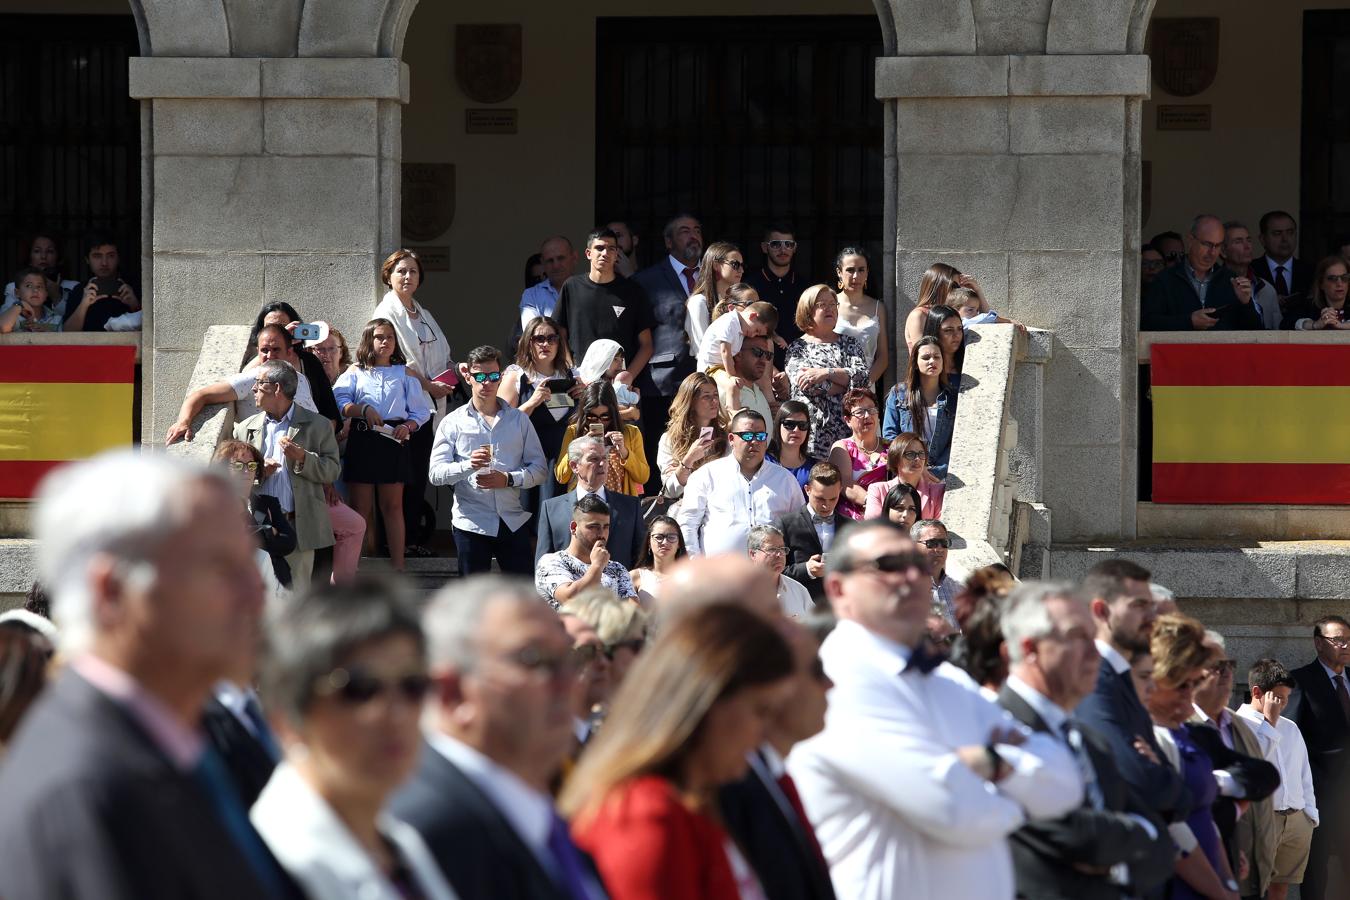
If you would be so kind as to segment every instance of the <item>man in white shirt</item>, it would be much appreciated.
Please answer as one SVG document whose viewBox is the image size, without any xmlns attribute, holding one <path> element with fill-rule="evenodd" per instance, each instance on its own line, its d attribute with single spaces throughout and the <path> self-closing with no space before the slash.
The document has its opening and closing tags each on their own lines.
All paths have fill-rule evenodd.
<svg viewBox="0 0 1350 900">
<path fill-rule="evenodd" d="M 570 659 L 572 643 L 558 617 L 540 602 L 528 580 L 491 575 L 459 580 L 433 597 L 423 613 L 430 674 L 434 681 L 425 718 L 429 728 L 417 774 L 392 797 L 389 812 L 418 829 L 457 895 L 464 898 L 490 896 L 499 900 L 602 900 L 604 895 L 594 870 L 576 850 L 553 806 L 548 788 L 573 744 L 572 696 L 576 673 Z"/>
<path fill-rule="evenodd" d="M 920 519 L 911 527 L 911 536 L 927 555 L 931 586 L 933 613 L 941 615 L 948 628 L 959 631 L 954 601 L 956 596 L 962 589 L 962 584 L 947 574 L 945 568 L 951 543 L 945 524 L 936 519 Z"/>
<path fill-rule="evenodd" d="M 525 289 L 520 299 L 520 326 L 522 330 L 536 317 L 552 315 L 563 284 L 575 273 L 578 261 L 578 255 L 570 240 L 560 235 L 546 239 L 541 246 L 540 255 L 545 277 L 540 282 Z"/>
<path fill-rule="evenodd" d="M 789 618 L 798 619 L 810 614 L 815 609 L 815 604 L 806 588 L 798 582 L 783 574 L 788 550 L 781 530 L 774 525 L 756 525 L 750 529 L 748 539 L 748 551 L 751 560 L 772 572 L 776 580 L 777 597 L 783 614 Z"/>
<path fill-rule="evenodd" d="M 830 867 L 836 895 L 854 900 L 956 900 L 962 898 L 1009 900 L 1014 896 L 1014 878 L 1007 837 L 1030 818 L 1058 817 L 1081 804 L 1084 794 L 1079 768 L 1064 743 L 1046 734 L 1033 734 L 980 694 L 965 674 L 928 653 L 923 642 L 931 600 L 926 558 L 903 530 L 887 520 L 871 520 L 846 527 L 836 538 L 826 564 L 825 591 L 840 622 L 820 648 L 826 674 L 834 683 L 823 733 L 795 747 L 787 762 Z"/>
<path fill-rule="evenodd" d="M 1255 730 L 1264 758 L 1279 769 L 1280 783 L 1272 798 L 1275 811 L 1274 841 L 1275 851 L 1273 870 L 1267 896 L 1269 900 L 1286 900 L 1289 884 L 1301 884 L 1307 867 L 1312 836 L 1320 821 L 1306 744 L 1297 724 L 1281 715 L 1297 682 L 1284 666 L 1274 659 L 1259 659 L 1249 671 L 1248 681 L 1252 697 L 1251 702 L 1239 707 L 1237 714 Z"/>
<path fill-rule="evenodd" d="M 801 488 L 794 476 L 781 466 L 765 459 L 768 434 L 763 416 L 753 410 L 740 410 L 732 420 L 729 433 L 731 452 L 728 456 L 702 466 L 689 477 L 677 519 L 689 554 L 744 553 L 750 528 L 760 524 L 769 524 L 803 506 L 805 502 Z"/>
</svg>

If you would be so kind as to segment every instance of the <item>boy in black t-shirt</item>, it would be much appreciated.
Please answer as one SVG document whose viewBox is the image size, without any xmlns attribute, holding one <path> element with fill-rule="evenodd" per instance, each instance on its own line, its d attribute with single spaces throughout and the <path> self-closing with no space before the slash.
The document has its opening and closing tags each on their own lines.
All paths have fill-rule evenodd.
<svg viewBox="0 0 1350 900">
<path fill-rule="evenodd" d="M 564 283 L 553 315 L 560 325 L 574 358 L 580 362 L 586 350 L 595 340 L 612 339 L 622 346 L 630 375 L 635 379 L 646 365 L 652 354 L 652 329 L 655 323 L 647 295 L 635 282 L 617 275 L 614 270 L 618 255 L 618 237 L 611 229 L 601 228 L 588 235 L 584 251 L 590 265 L 588 273 L 573 276 Z"/>
</svg>

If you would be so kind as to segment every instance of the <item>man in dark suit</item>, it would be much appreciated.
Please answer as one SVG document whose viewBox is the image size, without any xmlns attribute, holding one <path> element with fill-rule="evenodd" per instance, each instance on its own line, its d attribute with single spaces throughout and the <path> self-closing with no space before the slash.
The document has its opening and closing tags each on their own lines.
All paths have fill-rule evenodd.
<svg viewBox="0 0 1350 900">
<path fill-rule="evenodd" d="M 1274 210 L 1264 214 L 1259 221 L 1259 231 L 1264 254 L 1252 261 L 1251 267 L 1257 276 L 1273 285 L 1281 303 L 1291 296 L 1298 297 L 1304 296 L 1312 285 L 1314 266 L 1294 256 L 1297 249 L 1297 225 L 1291 214 L 1281 210 Z"/>
<path fill-rule="evenodd" d="M 566 550 L 571 541 L 570 525 L 577 501 L 588 494 L 595 494 L 608 505 L 610 512 L 610 535 L 606 545 L 612 559 L 628 569 L 634 568 L 641 553 L 646 532 L 637 498 L 606 490 L 607 454 L 602 439 L 584 435 L 573 440 L 566 449 L 575 479 L 575 490 L 548 500 L 541 506 L 535 558 L 536 562 L 546 554 Z"/>
<path fill-rule="evenodd" d="M 441 590 L 425 608 L 423 622 L 429 645 L 429 666 L 434 685 L 427 712 L 435 721 L 416 774 L 391 800 L 391 812 L 418 830 L 460 900 L 603 900 L 605 894 L 591 861 L 574 846 L 547 790 L 573 742 L 571 697 L 575 680 L 560 674 L 568 670 L 572 643 L 558 617 L 541 601 L 528 580 L 482 574 Z"/>
<path fill-rule="evenodd" d="M 240 688 L 231 681 L 218 684 L 203 709 L 201 726 L 207 741 L 220 757 L 246 808 L 251 808 L 266 785 L 281 758 L 279 746 L 262 713 L 261 708 L 252 692 Z"/>
<path fill-rule="evenodd" d="M 1154 735 L 1152 722 L 1133 685 L 1129 663 L 1136 654 L 1149 652 L 1149 642 L 1156 613 L 1147 570 L 1125 559 L 1111 559 L 1092 566 L 1079 591 L 1089 603 L 1096 630 L 1096 646 L 1101 659 L 1094 691 L 1082 700 L 1075 711 L 1076 720 L 1105 739 L 1117 772 L 1138 797 L 1143 798 L 1158 817 L 1168 823 L 1183 819 L 1191 809 L 1192 796 L 1180 774 L 1167 763 Z"/>
<path fill-rule="evenodd" d="M 1350 814 L 1346 810 L 1350 789 L 1350 695 L 1347 667 L 1350 663 L 1350 624 L 1343 616 L 1323 616 L 1314 625 L 1314 641 L 1317 659 L 1291 672 L 1298 686 L 1291 696 L 1285 715 L 1298 725 L 1307 747 L 1315 794 L 1322 820 L 1313 833 L 1308 863 L 1299 895 L 1305 900 L 1323 900 L 1330 897 L 1328 864 L 1331 857 L 1339 855 L 1342 887 L 1350 887 Z"/>
<path fill-rule="evenodd" d="M 1142 299 L 1140 329 L 1145 331 L 1238 330 L 1258 330 L 1264 327 L 1260 314 L 1252 303 L 1252 283 L 1245 273 L 1240 275 L 1218 264 L 1224 241 L 1224 224 L 1214 215 L 1202 215 L 1196 217 L 1186 238 L 1186 255 L 1182 260 L 1162 272 L 1152 283 Z"/>
<path fill-rule="evenodd" d="M 1160 886 L 1172 875 L 1173 847 L 1163 822 L 1137 798 L 1116 770 L 1106 743 L 1074 720 L 1072 711 L 1095 687 L 1101 660 L 1093 644 L 1094 625 L 1087 604 L 1074 596 L 1070 585 L 1028 582 L 1015 589 L 1006 602 L 1001 621 L 1010 661 L 1010 674 L 999 694 L 999 702 L 1013 717 L 1033 730 L 1060 738 L 1075 756 L 1085 781 L 1083 805 L 1058 819 L 1031 821 L 1010 836 L 1019 897 L 1072 900 L 1115 900 Z"/>
<path fill-rule="evenodd" d="M 837 531 L 850 521 L 836 512 L 842 489 L 840 473 L 831 463 L 819 463 L 811 469 L 806 486 L 807 506 L 779 519 L 778 526 L 783 533 L 788 552 L 788 559 L 784 574 L 805 586 L 816 604 L 824 603 L 823 577 L 826 555 Z"/>
<path fill-rule="evenodd" d="M 641 428 L 652 474 L 647 486 L 648 493 L 654 496 L 660 488 L 661 474 L 655 461 L 659 440 L 667 425 L 669 408 L 682 381 L 694 371 L 693 355 L 698 348 L 689 348 L 685 326 L 687 301 L 697 279 L 703 247 L 701 223 L 693 215 L 679 214 L 666 223 L 663 234 L 667 254 L 635 275 L 634 279 L 647 295 L 655 322 L 652 332 L 653 355 L 639 377 L 637 386 L 641 392 Z"/>
<path fill-rule="evenodd" d="M 162 456 L 119 451 L 70 466 L 45 484 L 35 515 L 42 583 L 48 586 L 70 664 L 29 712 L 0 769 L 0 894 L 7 900 L 54 898 L 259 898 L 293 896 L 296 890 L 257 835 L 216 754 L 203 746 L 197 723 L 214 682 L 249 663 L 255 650 L 263 604 L 262 586 L 235 488 L 222 477 Z"/>
<path fill-rule="evenodd" d="M 818 658 L 819 641 L 805 626 L 787 622 L 785 635 L 793 647 L 796 664 L 791 695 L 765 728 L 766 744 L 749 756 L 750 771 L 741 780 L 721 787 L 717 798 L 724 823 L 756 872 L 768 900 L 835 900 L 828 867 L 791 777 L 787 774 L 783 761 L 795 744 L 823 730 L 828 691 L 832 686 Z"/>
</svg>

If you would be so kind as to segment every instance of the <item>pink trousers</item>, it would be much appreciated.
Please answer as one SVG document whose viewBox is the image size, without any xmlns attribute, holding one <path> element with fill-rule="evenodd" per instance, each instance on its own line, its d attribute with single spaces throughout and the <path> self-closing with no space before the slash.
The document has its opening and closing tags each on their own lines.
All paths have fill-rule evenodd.
<svg viewBox="0 0 1350 900">
<path fill-rule="evenodd" d="M 360 514 L 342 501 L 334 505 L 327 506 L 335 540 L 333 555 L 332 583 L 336 584 L 352 580 L 356 574 L 366 527 L 365 521 Z"/>
</svg>

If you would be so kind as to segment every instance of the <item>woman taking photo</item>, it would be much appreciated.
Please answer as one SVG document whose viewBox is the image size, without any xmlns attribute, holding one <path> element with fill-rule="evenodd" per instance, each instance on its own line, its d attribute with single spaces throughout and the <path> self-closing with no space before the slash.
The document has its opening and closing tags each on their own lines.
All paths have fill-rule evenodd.
<svg viewBox="0 0 1350 900">
<path fill-rule="evenodd" d="M 1282 321 L 1282 328 L 1293 330 L 1346 330 L 1350 328 L 1345 307 L 1348 283 L 1350 279 L 1350 267 L 1343 257 L 1334 255 L 1323 258 L 1316 268 L 1307 297 L 1292 299 L 1289 303 Z"/>
<path fill-rule="evenodd" d="M 889 480 L 870 485 L 864 514 L 865 519 L 880 517 L 883 513 L 883 505 L 893 488 L 900 484 L 908 484 L 917 491 L 922 501 L 919 510 L 919 517 L 925 519 L 941 519 L 945 483 L 934 478 L 928 471 L 928 445 L 917 435 L 912 432 L 900 432 L 890 442 L 887 453 L 887 470 L 891 476 Z"/>
<path fill-rule="evenodd" d="M 809 408 L 812 427 L 808 453 L 819 459 L 827 459 L 835 442 L 849 436 L 849 429 L 843 418 L 842 396 L 852 387 L 863 387 L 867 383 L 868 367 L 861 346 L 854 338 L 836 333 L 839 305 L 836 296 L 826 285 L 818 284 L 807 288 L 798 299 L 795 321 L 804 334 L 789 346 L 786 353 L 786 373 L 792 386 L 792 399 L 803 402 Z"/>
<path fill-rule="evenodd" d="M 851 431 L 851 436 L 838 441 L 832 446 L 829 460 L 840 472 L 843 489 L 838 508 L 839 514 L 857 520 L 862 520 L 869 485 L 884 480 L 887 443 L 879 432 L 879 410 L 875 394 L 867 388 L 855 388 L 845 394 L 842 403 L 846 422 Z"/>
<path fill-rule="evenodd" d="M 690 475 L 704 464 L 724 456 L 727 451 L 727 422 L 719 400 L 717 384 L 711 376 L 701 372 L 695 372 L 684 378 L 670 407 L 668 426 L 658 442 L 657 463 L 662 473 L 663 495 L 672 501 L 680 498 Z"/>
<path fill-rule="evenodd" d="M 661 583 L 677 561 L 687 555 L 681 529 L 675 519 L 667 515 L 659 515 L 652 518 L 648 524 L 648 537 L 637 563 L 637 567 L 629 573 L 643 609 L 650 611 L 655 607 L 659 597 Z"/>
<path fill-rule="evenodd" d="M 889 365 L 889 343 L 885 305 L 865 293 L 868 281 L 868 262 L 861 249 L 850 246 L 841 250 L 834 261 L 838 283 L 839 319 L 835 329 L 840 333 L 854 338 L 864 347 L 864 357 L 869 363 L 868 385 L 876 385 L 884 375 Z"/>
<path fill-rule="evenodd" d="M 549 317 L 536 317 L 526 327 L 518 343 L 515 360 L 503 376 L 499 395 L 504 401 L 527 415 L 533 425 L 548 463 L 549 475 L 539 487 L 524 492 L 524 508 L 537 512 L 542 502 L 557 494 L 557 484 L 551 474 L 563 449 L 562 439 L 575 404 L 572 394 L 581 392 L 575 381 L 570 350 L 560 339 L 561 331 L 556 321 Z M 562 379 L 554 383 L 560 390 L 554 392 L 547 384 L 552 379 Z M 573 382 L 571 386 L 562 389 L 567 382 Z"/>
<path fill-rule="evenodd" d="M 425 272 L 418 256 L 413 250 L 399 249 L 387 257 L 381 267 L 381 280 L 389 289 L 376 307 L 374 317 L 386 319 L 392 323 L 407 361 L 408 374 L 417 379 L 424 393 L 424 399 L 434 416 L 415 434 L 408 447 L 409 474 L 404 493 L 403 507 L 406 533 L 416 537 L 421 532 L 429 466 L 436 424 L 447 411 L 447 399 L 454 389 L 433 379 L 452 367 L 451 349 L 445 335 L 433 316 L 415 300 L 415 292 L 425 281 Z M 436 554 L 415 539 L 406 549 L 408 557 L 428 557 Z"/>
<path fill-rule="evenodd" d="M 957 395 L 943 376 L 944 368 L 942 346 L 937 338 L 925 336 L 919 339 L 912 350 L 904 383 L 895 385 L 888 397 L 882 435 L 889 440 L 903 432 L 913 432 L 927 443 L 928 469 L 935 478 L 945 479 L 949 458 L 956 411 Z"/>
<path fill-rule="evenodd" d="M 269 628 L 270 652 L 263 665 L 262 690 L 285 755 L 250 811 L 252 823 L 279 863 L 309 897 L 333 900 L 452 900 L 455 896 L 417 831 L 383 811 L 388 797 L 414 770 L 422 740 L 419 728 L 420 709 L 431 683 L 426 670 L 425 643 L 415 611 L 385 590 L 371 583 L 349 588 L 332 588 L 307 594 L 283 606 Z"/>
<path fill-rule="evenodd" d="M 806 404 L 796 400 L 787 400 L 780 405 L 766 455 L 769 460 L 782 466 L 792 473 L 804 490 L 809 478 L 810 469 L 820 461 L 809 454 L 811 426 L 810 409 Z"/>
<path fill-rule="evenodd" d="M 696 353 L 702 343 L 703 335 L 714 316 L 715 309 L 727 300 L 727 292 L 730 287 L 741 282 L 744 272 L 744 258 L 737 245 L 727 242 L 714 242 L 705 250 L 693 290 L 687 300 L 685 325 L 691 350 Z"/>
<path fill-rule="evenodd" d="M 342 472 L 355 508 L 365 520 L 367 552 L 374 551 L 374 504 L 378 497 L 392 568 L 403 571 L 405 534 L 403 513 L 404 487 L 410 474 L 408 445 L 412 436 L 427 426 L 431 415 L 417 381 L 407 370 L 393 324 L 378 317 L 365 325 L 356 355 L 356 364 L 339 377 L 334 392 L 344 417 L 354 421 Z"/>
<path fill-rule="evenodd" d="M 606 489 L 633 496 L 640 496 L 643 486 L 650 475 L 650 468 L 646 458 L 641 433 L 637 426 L 619 423 L 618 404 L 612 385 L 602 379 L 586 386 L 562 438 L 561 447 L 568 448 L 573 438 L 581 434 L 590 434 L 605 439 L 608 459 Z M 554 470 L 558 482 L 563 485 L 569 485 L 573 476 L 570 460 L 566 452 L 561 452 Z"/>
<path fill-rule="evenodd" d="M 737 900 L 764 895 L 751 869 L 718 820 L 716 789 L 746 775 L 748 753 L 762 742 L 764 725 L 782 701 L 794 664 L 791 651 L 775 626 L 740 606 L 713 603 L 666 626 L 657 641 L 643 652 L 614 699 L 606 724 L 566 784 L 559 802 L 562 813 L 572 819 L 572 831 L 578 845 L 592 856 L 612 900 Z"/>
</svg>

